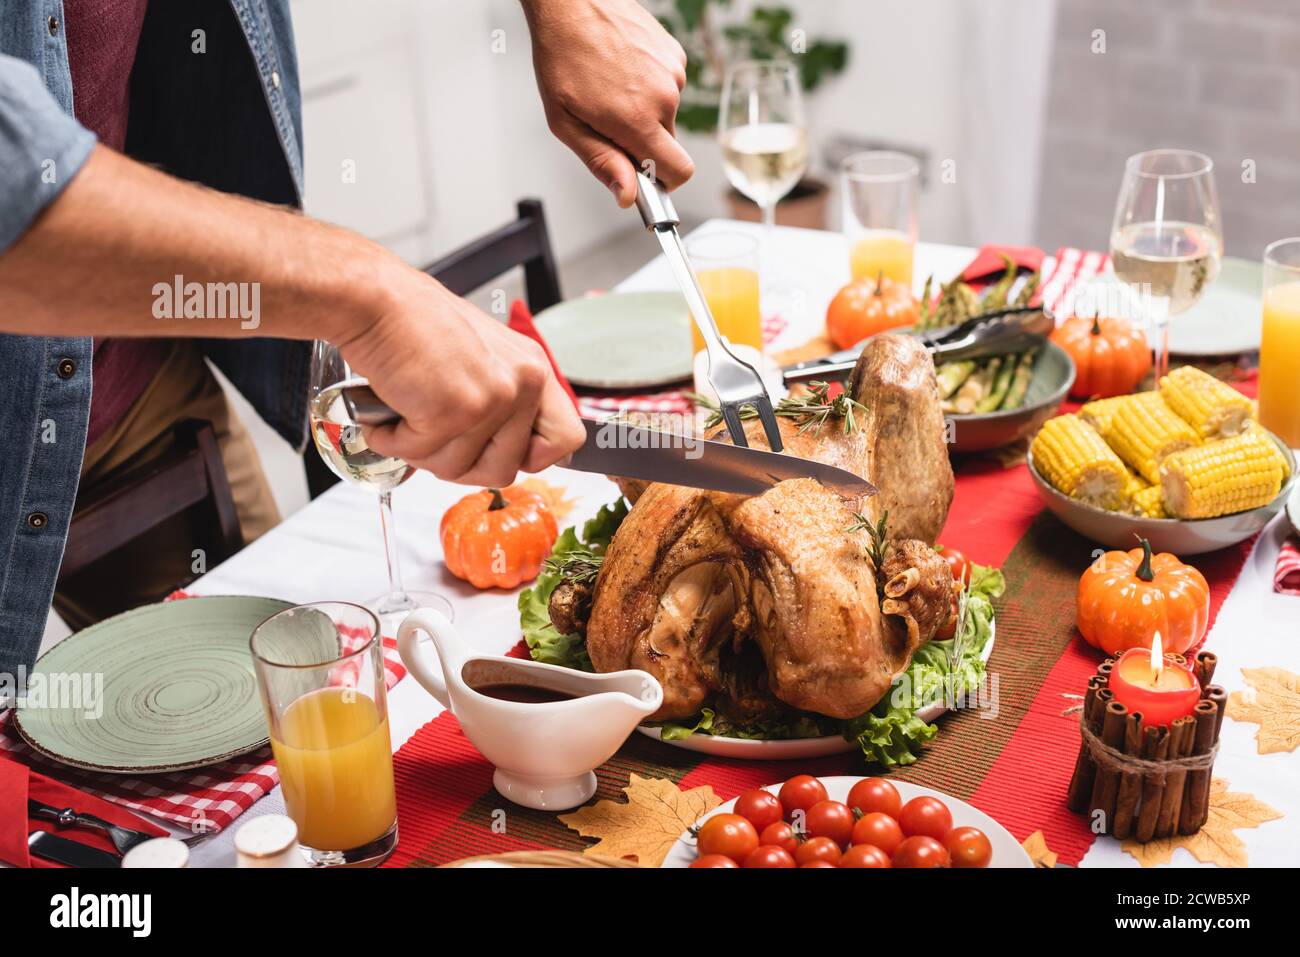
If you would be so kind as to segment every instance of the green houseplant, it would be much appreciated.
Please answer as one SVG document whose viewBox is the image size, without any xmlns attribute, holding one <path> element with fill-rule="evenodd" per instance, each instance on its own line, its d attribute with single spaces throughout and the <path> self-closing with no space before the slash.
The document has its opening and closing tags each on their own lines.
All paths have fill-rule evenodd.
<svg viewBox="0 0 1300 957">
<path fill-rule="evenodd" d="M 704 134 L 715 132 L 721 88 L 728 63 L 749 60 L 787 59 L 797 63 L 804 93 L 812 93 L 827 79 L 844 71 L 848 61 L 848 44 L 842 40 L 811 38 L 794 25 L 794 12 L 784 6 L 748 6 L 728 0 L 654 0 L 650 5 L 665 28 L 676 37 L 688 54 L 687 82 L 677 116 L 679 129 Z M 806 176 L 778 206 L 778 221 L 807 226 L 824 226 L 827 186 Z M 758 219 L 757 206 L 733 189 L 728 197 L 736 218 Z"/>
</svg>

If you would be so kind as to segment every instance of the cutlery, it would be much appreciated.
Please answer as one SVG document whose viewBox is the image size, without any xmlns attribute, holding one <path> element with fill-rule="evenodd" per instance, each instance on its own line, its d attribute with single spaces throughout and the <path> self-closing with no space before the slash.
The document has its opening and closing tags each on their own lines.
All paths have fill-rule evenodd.
<svg viewBox="0 0 1300 957">
<path fill-rule="evenodd" d="M 971 318 L 957 325 L 928 330 L 913 334 L 924 343 L 936 362 L 956 361 L 1022 351 L 1038 344 L 1055 328 L 1055 319 L 1050 312 L 1040 307 L 1022 307 L 999 311 Z M 822 358 L 783 367 L 784 382 L 791 383 L 817 379 L 839 379 L 851 372 L 867 340 Z"/>
<path fill-rule="evenodd" d="M 55 822 L 60 828 L 73 827 L 82 827 L 94 829 L 106 833 L 118 852 L 123 855 L 136 846 L 157 836 L 152 834 L 116 825 L 94 815 L 78 812 L 72 808 L 59 809 L 29 798 L 28 803 L 28 811 L 31 816 Z M 192 846 L 209 837 L 207 832 L 180 839 L 188 846 Z"/>
<path fill-rule="evenodd" d="M 72 867 L 85 868 L 116 868 L 121 866 L 121 858 L 113 853 L 89 846 L 43 831 L 37 831 L 30 834 L 28 840 L 29 852 L 43 858 Z"/>
<path fill-rule="evenodd" d="M 588 438 L 583 446 L 557 465 L 575 470 L 743 494 L 759 494 L 781 480 L 810 477 L 846 497 L 870 496 L 878 490 L 871 483 L 847 470 L 789 455 L 638 427 L 617 420 L 605 421 L 582 419 Z M 368 385 L 356 384 L 341 391 L 351 417 L 360 425 L 393 424 L 401 417 L 377 397 Z"/>
<path fill-rule="evenodd" d="M 769 445 L 773 452 L 780 452 L 783 446 L 772 404 L 763 380 L 754 367 L 736 356 L 722 337 L 689 262 L 678 229 L 680 220 L 662 184 L 638 169 L 638 190 L 636 204 L 646 228 L 657 237 L 671 271 L 705 343 L 708 357 L 708 379 L 718 397 L 721 414 L 735 446 L 748 447 L 740 412 L 745 404 L 754 407 L 763 426 Z"/>
</svg>

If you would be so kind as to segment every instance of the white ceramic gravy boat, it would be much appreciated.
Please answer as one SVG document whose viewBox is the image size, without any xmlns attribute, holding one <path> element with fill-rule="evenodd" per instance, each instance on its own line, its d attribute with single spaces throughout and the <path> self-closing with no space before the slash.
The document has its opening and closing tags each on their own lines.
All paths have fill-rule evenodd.
<svg viewBox="0 0 1300 957">
<path fill-rule="evenodd" d="M 411 675 L 456 717 L 468 738 L 495 767 L 494 786 L 505 798 L 527 807 L 549 810 L 569 809 L 586 802 L 598 786 L 593 770 L 609 759 L 641 720 L 661 707 L 663 691 L 651 674 L 635 669 L 597 675 L 532 661 L 471 652 L 444 616 L 430 608 L 412 612 L 398 629 L 398 653 Z M 496 684 L 531 685 L 576 696 L 565 700 L 539 703 L 509 701 L 481 693 L 474 688 Z M 420 632 L 430 635 L 441 665 L 441 674 L 426 656 L 418 639 Z"/>
</svg>

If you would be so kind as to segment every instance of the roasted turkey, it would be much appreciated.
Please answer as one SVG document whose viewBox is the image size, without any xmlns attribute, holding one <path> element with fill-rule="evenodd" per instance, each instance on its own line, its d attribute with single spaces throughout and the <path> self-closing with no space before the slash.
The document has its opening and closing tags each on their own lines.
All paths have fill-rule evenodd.
<svg viewBox="0 0 1300 957">
<path fill-rule="evenodd" d="M 707 705 L 738 721 L 772 717 L 794 709 L 839 718 L 854 718 L 877 704 L 920 646 L 931 639 L 952 613 L 953 581 L 946 562 L 930 547 L 944 523 L 954 490 L 933 364 L 927 352 L 911 337 L 884 334 L 869 341 L 850 379 L 848 391 L 862 405 L 849 432 L 837 418 L 801 431 L 800 422 L 780 419 L 786 453 L 840 466 L 872 480 L 880 492 L 862 501 L 845 501 L 812 479 L 785 480 L 759 496 L 745 497 L 669 485 L 620 483 L 634 505 L 610 545 L 590 596 L 561 585 L 551 597 L 552 619 L 561 630 L 585 628 L 588 654 L 599 672 L 635 667 L 653 674 L 664 687 L 664 704 L 654 719 L 685 718 Z M 869 531 L 854 527 L 856 511 L 875 524 L 886 509 L 888 533 L 879 568 L 873 563 Z M 767 447 L 760 423 L 750 421 L 746 433 L 752 447 Z"/>
</svg>

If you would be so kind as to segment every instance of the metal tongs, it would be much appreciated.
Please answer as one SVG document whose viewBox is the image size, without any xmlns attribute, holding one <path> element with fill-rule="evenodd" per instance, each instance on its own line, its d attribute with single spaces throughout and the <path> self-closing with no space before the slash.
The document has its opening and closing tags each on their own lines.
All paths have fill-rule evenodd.
<svg viewBox="0 0 1300 957">
<path fill-rule="evenodd" d="M 1040 307 L 1020 307 L 997 311 L 970 318 L 959 324 L 926 331 L 914 334 L 926 345 L 936 363 L 980 358 L 999 354 L 1020 352 L 1037 345 L 1053 331 L 1055 320 L 1051 313 Z M 823 358 L 800 363 L 783 368 L 784 382 L 789 383 L 818 379 L 835 379 L 843 377 L 852 371 L 867 340 Z"/>
<path fill-rule="evenodd" d="M 645 225 L 658 239 L 677 284 L 685 298 L 693 319 L 705 342 L 708 356 L 708 380 L 718 397 L 721 414 L 733 444 L 748 447 L 741 417 L 741 408 L 748 404 L 755 409 L 764 429 L 771 451 L 780 452 L 783 446 L 772 403 L 763 380 L 755 368 L 735 355 L 721 335 L 689 262 L 677 228 L 680 222 L 665 188 L 657 181 L 638 169 L 638 192 L 636 204 Z"/>
</svg>

